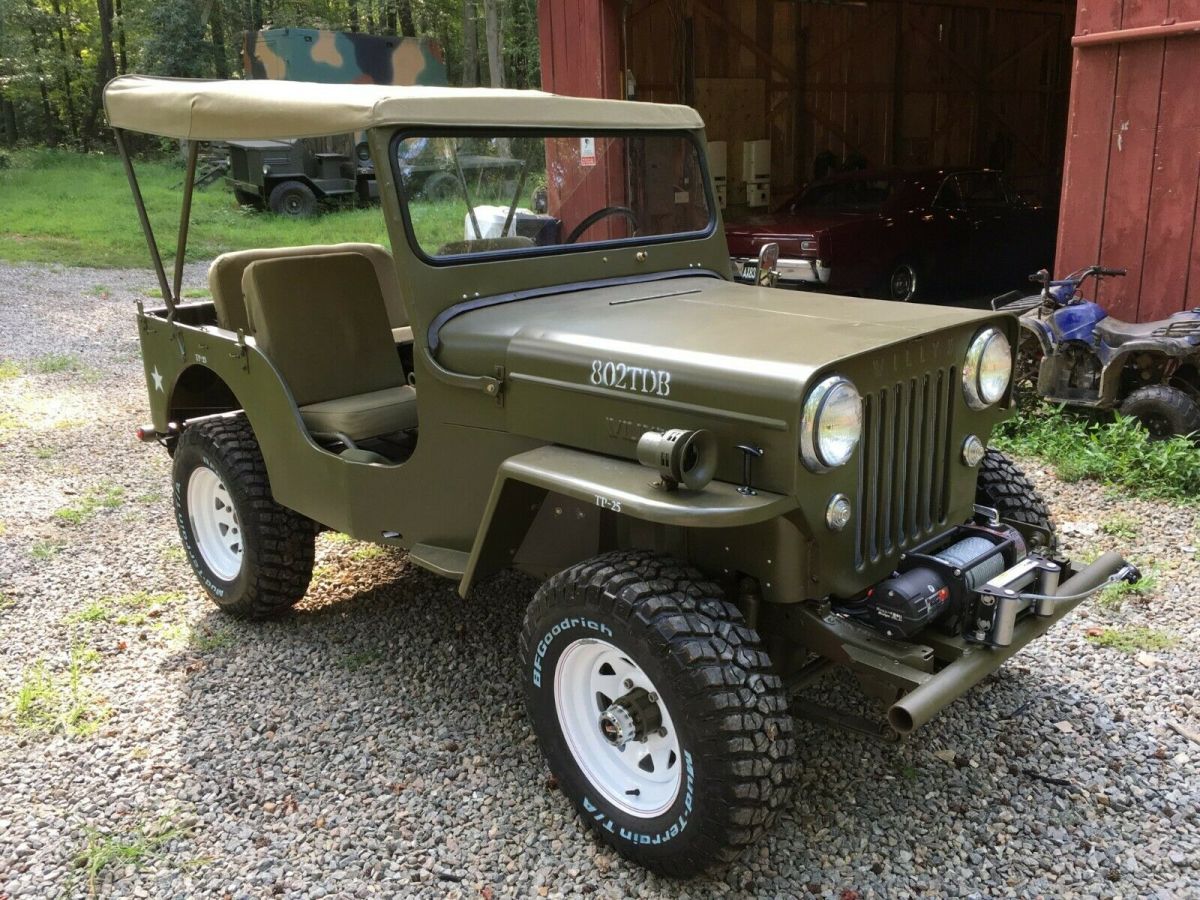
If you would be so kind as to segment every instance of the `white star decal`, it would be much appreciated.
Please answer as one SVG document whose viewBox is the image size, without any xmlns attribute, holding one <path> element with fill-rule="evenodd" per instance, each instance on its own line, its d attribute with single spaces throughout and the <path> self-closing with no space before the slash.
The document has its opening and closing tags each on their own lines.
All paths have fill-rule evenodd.
<svg viewBox="0 0 1200 900">
<path fill-rule="evenodd" d="M 159 373 L 156 365 L 152 372 L 150 373 L 154 383 L 155 391 L 164 392 L 163 379 L 163 375 Z"/>
</svg>

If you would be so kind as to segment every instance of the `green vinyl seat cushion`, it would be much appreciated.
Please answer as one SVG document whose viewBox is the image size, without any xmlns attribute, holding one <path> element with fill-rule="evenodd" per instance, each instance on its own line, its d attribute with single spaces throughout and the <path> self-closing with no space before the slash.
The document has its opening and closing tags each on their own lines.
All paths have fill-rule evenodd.
<svg viewBox="0 0 1200 900">
<path fill-rule="evenodd" d="M 359 252 L 267 259 L 249 263 L 243 281 L 249 325 L 257 346 L 276 366 L 290 390 L 307 428 L 313 432 L 341 432 L 354 441 L 412 428 L 416 423 L 415 390 L 407 385 L 374 265 Z"/>
</svg>

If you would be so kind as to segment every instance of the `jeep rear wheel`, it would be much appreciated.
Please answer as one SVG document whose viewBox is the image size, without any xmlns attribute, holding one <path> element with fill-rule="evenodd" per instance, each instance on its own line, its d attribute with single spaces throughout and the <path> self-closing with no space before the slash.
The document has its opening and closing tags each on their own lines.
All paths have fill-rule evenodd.
<svg viewBox="0 0 1200 900">
<path fill-rule="evenodd" d="M 537 592 L 526 613 L 522 637 L 526 705 L 544 755 L 561 788 L 600 838 L 628 858 L 666 875 L 687 876 L 734 857 L 743 848 L 759 839 L 785 802 L 793 767 L 794 741 L 783 688 L 755 632 L 745 625 L 737 608 L 726 602 L 719 587 L 683 565 L 642 551 L 613 552 L 558 573 Z"/>
<path fill-rule="evenodd" d="M 178 440 L 173 459 L 173 495 L 176 520 L 187 557 L 203 587 L 218 606 L 229 613 L 246 618 L 263 618 L 291 607 L 305 595 L 313 568 L 315 531 L 310 520 L 274 502 L 258 444 L 246 419 L 238 417 L 208 421 L 188 428 Z"/>
</svg>

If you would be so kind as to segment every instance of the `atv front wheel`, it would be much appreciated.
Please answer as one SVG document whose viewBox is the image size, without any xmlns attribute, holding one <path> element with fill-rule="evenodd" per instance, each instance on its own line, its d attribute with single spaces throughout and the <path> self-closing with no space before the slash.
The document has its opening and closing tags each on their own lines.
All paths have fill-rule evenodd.
<svg viewBox="0 0 1200 900">
<path fill-rule="evenodd" d="M 207 421 L 186 429 L 177 441 L 173 461 L 173 495 L 176 520 L 186 555 L 201 584 L 220 609 L 244 618 L 263 618 L 291 607 L 305 595 L 313 570 L 315 530 L 312 521 L 274 502 L 262 457 L 249 423 L 240 417 Z"/>
<path fill-rule="evenodd" d="M 567 569 L 550 579 L 537 593 L 526 612 L 522 638 L 526 707 L 549 767 L 583 819 L 620 854 L 665 875 L 686 876 L 733 857 L 760 838 L 786 800 L 793 765 L 794 743 L 783 687 L 756 635 L 715 585 L 679 563 L 639 551 L 616 551 Z"/>
<path fill-rule="evenodd" d="M 1163 384 L 1144 386 L 1132 392 L 1120 405 L 1120 411 L 1123 415 L 1137 419 L 1147 431 L 1153 440 L 1164 440 L 1177 435 L 1200 434 L 1200 404 L 1182 390 Z"/>
<path fill-rule="evenodd" d="M 1051 548 L 1056 542 L 1054 525 L 1044 499 L 1019 467 L 1004 452 L 988 448 L 981 462 L 977 479 L 976 503 L 997 510 L 1002 518 L 1017 523 L 1030 525 L 1048 535 Z"/>
</svg>

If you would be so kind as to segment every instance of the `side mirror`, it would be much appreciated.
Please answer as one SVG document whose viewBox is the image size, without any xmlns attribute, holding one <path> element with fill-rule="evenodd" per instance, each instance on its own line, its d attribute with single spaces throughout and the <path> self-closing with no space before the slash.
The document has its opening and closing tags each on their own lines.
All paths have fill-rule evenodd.
<svg viewBox="0 0 1200 900">
<path fill-rule="evenodd" d="M 758 254 L 757 285 L 771 287 L 775 287 L 778 277 L 777 267 L 780 251 L 778 243 L 772 242 L 761 246 Z"/>
</svg>

